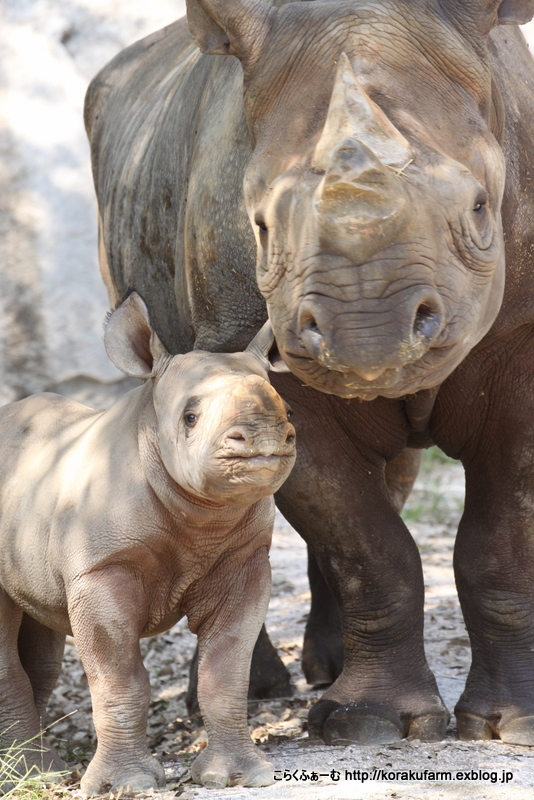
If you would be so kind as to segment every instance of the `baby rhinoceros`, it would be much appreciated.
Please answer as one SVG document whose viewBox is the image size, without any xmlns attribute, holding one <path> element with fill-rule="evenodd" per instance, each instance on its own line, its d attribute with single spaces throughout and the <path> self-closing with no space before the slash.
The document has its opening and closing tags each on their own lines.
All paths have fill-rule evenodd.
<svg viewBox="0 0 534 800">
<path fill-rule="evenodd" d="M 150 694 L 149 680 L 140 655 L 139 638 L 168 630 L 185 614 L 199 641 L 198 699 L 210 743 L 193 764 L 193 779 L 208 787 L 270 784 L 273 768 L 251 741 L 247 726 L 247 687 L 251 654 L 266 612 L 270 591 L 269 551 L 275 506 L 272 496 L 291 471 L 295 457 L 295 428 L 288 422 L 289 408 L 267 381 L 267 352 L 273 336 L 266 325 L 243 354 L 215 354 L 198 351 L 170 357 L 150 325 L 147 307 L 134 292 L 109 318 L 105 336 L 106 351 L 126 375 L 149 379 L 102 413 L 54 394 L 39 394 L 0 409 L 0 728 L 8 742 L 24 742 L 38 735 L 46 705 L 60 670 L 65 634 L 73 634 L 89 681 L 98 746 L 80 786 L 86 796 L 123 787 L 144 790 L 164 784 L 164 770 L 147 748 L 146 728 Z M 26 753 L 27 762 L 45 770 L 61 764 L 51 751 L 36 752 L 35 740 Z"/>
</svg>

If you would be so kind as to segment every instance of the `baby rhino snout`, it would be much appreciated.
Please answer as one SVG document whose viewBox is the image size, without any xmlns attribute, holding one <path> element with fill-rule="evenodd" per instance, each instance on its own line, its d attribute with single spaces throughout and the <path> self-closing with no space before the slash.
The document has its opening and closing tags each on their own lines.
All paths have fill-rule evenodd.
<svg viewBox="0 0 534 800">
<path fill-rule="evenodd" d="M 295 453 L 295 431 L 293 425 L 288 421 L 289 411 L 287 406 L 272 386 L 266 381 L 256 376 L 249 376 L 234 392 L 234 424 L 230 425 L 224 436 L 224 448 L 227 453 L 238 457 L 251 458 L 255 457 L 290 456 Z"/>
<path fill-rule="evenodd" d="M 290 455 L 295 449 L 295 434 L 293 426 L 287 421 L 276 425 L 266 426 L 240 425 L 232 427 L 226 434 L 226 444 L 228 449 L 233 451 L 235 455 L 245 457 L 262 456 L 266 457 L 273 456 Z"/>
</svg>

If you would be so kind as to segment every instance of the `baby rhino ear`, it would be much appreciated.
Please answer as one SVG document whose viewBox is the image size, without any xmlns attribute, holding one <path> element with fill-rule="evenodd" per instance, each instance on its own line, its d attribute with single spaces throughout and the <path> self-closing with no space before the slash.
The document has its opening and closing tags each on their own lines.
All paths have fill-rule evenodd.
<svg viewBox="0 0 534 800">
<path fill-rule="evenodd" d="M 169 355 L 151 326 L 146 304 L 136 292 L 132 292 L 110 316 L 105 328 L 104 339 L 104 344 L 109 357 L 118 368 L 128 376 L 145 379 L 154 376 L 156 366 L 160 359 Z"/>
</svg>

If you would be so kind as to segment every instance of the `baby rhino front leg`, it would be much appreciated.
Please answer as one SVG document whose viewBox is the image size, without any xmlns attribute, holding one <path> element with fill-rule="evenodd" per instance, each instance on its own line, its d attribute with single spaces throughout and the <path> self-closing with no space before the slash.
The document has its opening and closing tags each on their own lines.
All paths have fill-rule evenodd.
<svg viewBox="0 0 534 800">
<path fill-rule="evenodd" d="M 142 628 L 146 601 L 139 580 L 125 569 L 113 568 L 82 576 L 69 596 L 69 613 L 73 633 L 89 683 L 93 706 L 93 715 L 98 744 L 95 755 L 81 781 L 82 794 L 89 796 L 121 790 L 142 791 L 164 785 L 165 781 L 163 767 L 149 752 L 146 739 L 146 731 L 150 694 L 149 679 L 140 654 L 139 639 Z"/>
<path fill-rule="evenodd" d="M 191 627 L 199 635 L 199 659 L 198 700 L 209 740 L 208 746 L 195 760 L 192 770 L 193 780 L 209 788 L 217 789 L 232 785 L 261 786 L 273 783 L 273 766 L 251 740 L 247 723 L 247 695 L 252 652 L 266 613 L 270 594 L 270 570 L 267 547 L 260 547 L 244 565 L 231 564 L 229 558 L 195 588 L 202 597 L 198 606 L 188 615 Z"/>
</svg>

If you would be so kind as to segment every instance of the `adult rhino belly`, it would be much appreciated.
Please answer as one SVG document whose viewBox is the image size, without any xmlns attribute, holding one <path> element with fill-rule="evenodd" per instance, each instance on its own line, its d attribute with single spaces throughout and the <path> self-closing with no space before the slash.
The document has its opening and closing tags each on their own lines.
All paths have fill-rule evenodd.
<svg viewBox="0 0 534 800">
<path fill-rule="evenodd" d="M 147 302 L 152 323 L 170 352 L 186 352 L 194 347 L 217 351 L 244 348 L 266 318 L 265 304 L 255 282 L 255 243 L 243 200 L 243 172 L 252 148 L 243 109 L 241 68 L 237 61 L 201 55 L 191 42 L 184 19 L 120 53 L 92 82 L 86 104 L 86 117 L 92 151 L 93 169 L 101 220 L 101 230 L 113 298 L 134 287 Z"/>
</svg>

